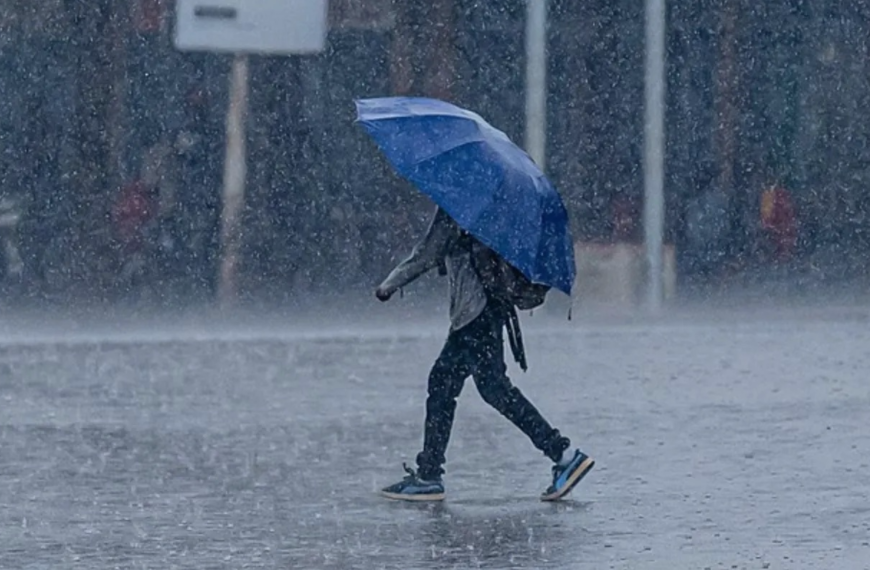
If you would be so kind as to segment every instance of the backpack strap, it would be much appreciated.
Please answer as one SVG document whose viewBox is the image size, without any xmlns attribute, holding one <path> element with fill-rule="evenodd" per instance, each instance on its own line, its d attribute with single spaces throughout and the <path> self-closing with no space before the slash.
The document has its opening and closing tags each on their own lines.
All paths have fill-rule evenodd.
<svg viewBox="0 0 870 570">
<path fill-rule="evenodd" d="M 508 338 L 512 353 L 516 361 L 524 373 L 528 368 L 521 329 L 518 316 L 515 309 L 512 305 L 508 305 L 507 311 L 508 315 L 505 324 L 507 330 Z"/>
<path fill-rule="evenodd" d="M 512 304 L 511 295 L 510 276 L 506 271 L 506 264 L 498 254 L 471 236 L 463 243 L 464 250 L 468 253 L 472 269 L 483 287 L 488 299 L 506 304 Z"/>
<path fill-rule="evenodd" d="M 465 234 L 460 238 L 459 246 L 467 249 L 470 256 L 471 267 L 484 289 L 488 303 L 496 306 L 505 326 L 511 351 L 515 360 L 525 373 L 528 368 L 520 324 L 516 309 L 503 283 L 504 276 L 497 272 L 503 269 L 500 260 L 494 252 L 487 250 L 488 255 L 486 259 L 480 259 L 475 248 L 474 238 L 469 234 Z M 489 271 L 480 267 L 481 263 L 490 265 Z"/>
</svg>

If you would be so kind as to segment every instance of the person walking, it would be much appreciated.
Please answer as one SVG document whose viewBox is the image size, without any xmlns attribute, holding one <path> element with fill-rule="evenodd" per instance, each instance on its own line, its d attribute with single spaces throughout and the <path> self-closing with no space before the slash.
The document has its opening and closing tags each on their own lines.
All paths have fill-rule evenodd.
<svg viewBox="0 0 870 570">
<path fill-rule="evenodd" d="M 387 498 L 412 501 L 439 501 L 444 499 L 443 468 L 458 398 L 468 377 L 472 376 L 482 398 L 523 432 L 539 450 L 553 462 L 551 483 L 540 498 L 550 501 L 565 497 L 594 466 L 594 460 L 577 448 L 572 450 L 570 440 L 548 423 L 536 408 L 508 378 L 504 359 L 503 340 L 506 328 L 514 356 L 525 371 L 526 367 L 524 348 L 512 296 L 522 294 L 515 285 L 519 276 L 500 256 L 458 225 L 440 206 L 436 211 L 425 236 L 407 259 L 400 263 L 376 289 L 375 294 L 380 301 L 386 302 L 398 291 L 434 268 L 448 276 L 450 328 L 445 344 L 429 374 L 424 427 L 423 449 L 416 457 L 417 470 L 404 466 L 407 476 L 399 482 L 382 489 L 381 494 Z M 520 279 L 520 283 L 540 298 L 533 301 L 533 305 L 541 304 L 548 288 L 538 288 Z"/>
</svg>

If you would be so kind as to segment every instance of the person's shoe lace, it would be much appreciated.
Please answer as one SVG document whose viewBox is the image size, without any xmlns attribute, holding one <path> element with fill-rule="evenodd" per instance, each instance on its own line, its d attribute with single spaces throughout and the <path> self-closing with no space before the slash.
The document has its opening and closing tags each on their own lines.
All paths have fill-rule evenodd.
<svg viewBox="0 0 870 570">
<path fill-rule="evenodd" d="M 419 480 L 417 473 L 405 463 L 403 463 L 403 468 L 407 474 L 405 478 L 406 481 L 414 482 L 418 482 Z"/>
</svg>

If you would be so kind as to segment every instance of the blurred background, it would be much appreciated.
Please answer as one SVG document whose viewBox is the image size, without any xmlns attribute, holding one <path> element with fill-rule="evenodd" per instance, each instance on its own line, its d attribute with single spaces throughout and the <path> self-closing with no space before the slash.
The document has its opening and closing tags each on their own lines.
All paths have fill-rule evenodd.
<svg viewBox="0 0 870 570">
<path fill-rule="evenodd" d="M 148 302 L 166 306 L 209 303 L 215 296 L 220 246 L 221 194 L 231 55 L 177 51 L 173 42 L 175 8 L 172 0 L 0 0 L 0 279 L 3 305 Z M 868 280 L 870 125 L 862 111 L 870 107 L 870 2 L 863 0 L 682 0 L 668 4 L 666 45 L 666 242 L 672 246 L 677 294 L 783 284 L 795 295 L 829 285 L 863 291 Z M 251 56 L 247 135 L 248 163 L 239 284 L 242 300 L 281 304 L 310 294 L 368 292 L 424 229 L 431 211 L 428 203 L 394 174 L 354 122 L 353 98 L 396 94 L 435 96 L 474 109 L 521 145 L 525 134 L 525 0 L 331 0 L 326 50 L 305 56 Z M 643 242 L 644 7 L 638 0 L 553 0 L 549 1 L 546 171 L 567 202 L 578 241 L 594 249 Z"/>
</svg>

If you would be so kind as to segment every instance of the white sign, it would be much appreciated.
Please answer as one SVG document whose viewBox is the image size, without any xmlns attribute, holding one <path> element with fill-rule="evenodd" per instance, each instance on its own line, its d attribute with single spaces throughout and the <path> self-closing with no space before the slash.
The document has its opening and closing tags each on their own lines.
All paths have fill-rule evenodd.
<svg viewBox="0 0 870 570">
<path fill-rule="evenodd" d="M 294 54 L 323 51 L 326 37 L 328 0 L 177 0 L 177 14 L 175 36 L 175 46 L 181 50 L 273 54 Z"/>
</svg>

